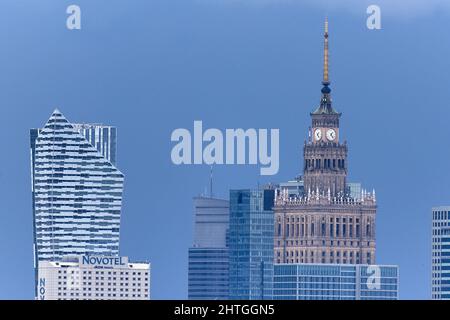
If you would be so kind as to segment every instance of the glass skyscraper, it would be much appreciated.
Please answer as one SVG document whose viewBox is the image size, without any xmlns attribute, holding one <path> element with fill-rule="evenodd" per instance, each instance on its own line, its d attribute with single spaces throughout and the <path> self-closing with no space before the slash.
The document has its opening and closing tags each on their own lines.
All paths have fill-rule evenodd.
<svg viewBox="0 0 450 320">
<path fill-rule="evenodd" d="M 360 183 L 352 182 L 348 182 L 350 183 L 347 183 L 348 191 L 349 196 L 354 199 L 358 201 L 360 201 L 362 198 L 362 191 L 363 193 L 362 184 Z"/>
<path fill-rule="evenodd" d="M 115 166 L 117 165 L 117 130 L 115 127 L 102 125 L 103 124 L 72 124 L 75 130 L 81 133 L 90 144 L 95 147 L 102 156 L 109 161 Z"/>
<path fill-rule="evenodd" d="M 94 255 L 117 256 L 119 252 L 119 234 L 124 176 L 115 166 L 116 158 L 116 129 L 112 127 L 103 127 L 99 125 L 73 125 L 56 109 L 43 128 L 30 130 L 32 182 L 32 192 L 35 269 L 39 261 L 57 261 L 67 255 Z"/>
<path fill-rule="evenodd" d="M 188 283 L 188 300 L 227 300 L 229 296 L 229 265 L 228 261 L 229 257 L 228 248 L 195 248 L 191 247 L 189 250 Z"/>
<path fill-rule="evenodd" d="M 230 271 L 229 273 L 230 299 L 237 300 L 272 299 L 274 226 L 274 215 L 272 209 L 274 201 L 274 190 L 245 190 L 230 190 L 230 225 L 229 238 L 230 258 L 229 265 Z"/>
<path fill-rule="evenodd" d="M 228 279 L 229 267 L 228 261 L 229 255 L 227 244 L 227 233 L 229 225 L 229 201 L 210 197 L 195 197 L 194 204 L 195 220 L 193 246 L 189 248 L 188 267 L 188 299 L 193 300 L 224 300 L 228 299 L 229 291 Z"/>
<path fill-rule="evenodd" d="M 297 177 L 295 180 L 291 180 L 287 182 L 284 182 L 279 184 L 279 188 L 283 190 L 287 190 L 288 196 L 291 197 L 295 197 L 297 198 L 302 196 L 305 194 L 304 189 L 304 182 L 301 177 Z"/>
<path fill-rule="evenodd" d="M 432 299 L 441 300 L 450 300 L 450 206 L 445 206 L 443 207 L 436 207 L 432 208 L 432 284 Z"/>
<path fill-rule="evenodd" d="M 399 278 L 398 266 L 355 265 L 341 264 L 274 264 L 274 300 L 398 300 Z"/>
</svg>

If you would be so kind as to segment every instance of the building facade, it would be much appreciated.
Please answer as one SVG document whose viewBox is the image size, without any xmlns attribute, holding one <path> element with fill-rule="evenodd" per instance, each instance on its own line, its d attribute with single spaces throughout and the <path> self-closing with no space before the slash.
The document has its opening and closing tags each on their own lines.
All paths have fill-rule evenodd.
<svg viewBox="0 0 450 320">
<path fill-rule="evenodd" d="M 112 126 L 107 126 L 100 124 L 78 124 L 76 123 L 71 125 L 76 130 L 85 137 L 85 138 L 92 146 L 96 148 L 101 155 L 115 166 L 116 166 L 117 162 L 117 128 Z"/>
<path fill-rule="evenodd" d="M 276 193 L 274 210 L 275 216 L 274 263 L 284 263 L 375 264 L 375 220 L 377 207 L 375 193 L 362 190 L 358 197 L 353 196 L 358 186 L 354 186 L 347 183 L 348 164 L 347 158 L 348 152 L 347 142 L 340 142 L 340 120 L 341 114 L 332 107 L 330 84 L 328 70 L 328 23 L 326 21 L 324 39 L 324 73 L 319 107 L 311 113 L 312 123 L 308 140 L 304 143 L 304 151 L 303 184 L 304 194 L 297 196 L 291 194 L 288 189 L 281 187 Z"/>
<path fill-rule="evenodd" d="M 257 189 L 259 190 L 230 190 L 230 220 L 229 243 L 230 256 L 229 263 L 229 273 L 230 299 L 235 300 L 255 300 L 272 299 L 273 267 L 273 241 L 274 217 L 272 209 L 274 198 L 274 190 L 267 189 L 265 190 Z"/>
<path fill-rule="evenodd" d="M 227 234 L 229 226 L 229 201 L 210 197 L 196 197 L 194 200 L 194 210 L 195 216 L 193 245 L 188 252 L 188 299 L 193 300 L 223 300 L 228 299 L 229 291 L 229 252 L 227 244 Z"/>
<path fill-rule="evenodd" d="M 129 263 L 127 257 L 123 257 L 115 256 L 111 257 L 101 256 L 80 256 L 76 257 L 67 257 L 61 260 L 55 261 L 40 261 L 38 267 L 38 294 L 37 298 L 40 300 L 146 300 L 150 299 L 150 264 L 146 262 L 136 263 Z"/>
<path fill-rule="evenodd" d="M 34 228 L 34 247 L 36 261 L 46 260 L 56 261 L 64 256 L 78 254 L 91 254 L 111 256 L 119 254 L 119 240 L 120 218 L 124 175 L 89 142 L 59 111 L 55 111 L 42 129 L 32 129 L 31 134 L 32 185 Z M 115 159 L 115 146 L 106 147 L 102 143 L 101 150 L 114 150 L 108 152 L 108 156 Z M 116 144 L 113 138 L 108 143 Z"/>
<path fill-rule="evenodd" d="M 399 292 L 399 271 L 397 266 L 391 266 L 335 264 L 274 264 L 274 287 L 273 294 L 274 300 L 397 300 Z"/>
<path fill-rule="evenodd" d="M 116 158 L 116 142 L 115 129 L 108 127 L 101 131 L 99 126 L 74 126 L 56 109 L 42 129 L 31 129 L 30 135 L 31 151 L 34 258 L 35 274 L 40 261 L 58 261 L 67 256 L 80 255 L 94 255 L 115 256 L 119 255 L 119 244 L 120 222 L 124 176 L 112 163 Z M 94 147 L 90 141 L 101 141 Z"/>
<path fill-rule="evenodd" d="M 432 270 L 431 279 L 432 299 L 437 300 L 450 300 L 450 206 L 444 206 L 442 207 L 436 207 L 432 208 Z"/>
<path fill-rule="evenodd" d="M 279 183 L 278 187 L 282 190 L 286 190 L 285 193 L 287 190 L 288 197 L 300 197 L 304 195 L 305 194 L 304 189 L 304 180 L 303 182 L 301 175 L 293 180 L 292 180 L 285 182 Z"/>
<path fill-rule="evenodd" d="M 229 296 L 229 252 L 228 248 L 200 248 L 189 248 L 188 259 L 188 300 L 227 300 Z"/>
<path fill-rule="evenodd" d="M 227 234 L 229 226 L 229 201 L 227 200 L 208 197 L 196 197 L 193 199 L 194 205 L 194 228 L 193 247 L 212 248 L 223 248 L 227 247 Z"/>
</svg>

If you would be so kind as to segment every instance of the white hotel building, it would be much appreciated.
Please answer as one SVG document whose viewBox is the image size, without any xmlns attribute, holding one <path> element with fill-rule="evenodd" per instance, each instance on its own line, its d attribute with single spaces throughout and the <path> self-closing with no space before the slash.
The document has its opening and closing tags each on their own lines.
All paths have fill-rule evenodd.
<svg viewBox="0 0 450 320">
<path fill-rule="evenodd" d="M 64 258 L 62 261 L 39 261 L 38 274 L 38 294 L 37 299 L 42 300 L 150 300 L 150 263 L 130 263 L 127 257 L 123 257 L 115 256 L 111 257 L 101 256 L 76 256 Z"/>
</svg>

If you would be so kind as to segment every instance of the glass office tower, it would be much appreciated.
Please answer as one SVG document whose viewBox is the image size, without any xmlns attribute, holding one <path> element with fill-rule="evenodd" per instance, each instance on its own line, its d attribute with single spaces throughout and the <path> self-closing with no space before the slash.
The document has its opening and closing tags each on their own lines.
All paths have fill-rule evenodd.
<svg viewBox="0 0 450 320">
<path fill-rule="evenodd" d="M 188 252 L 188 299 L 193 300 L 224 300 L 228 299 L 229 292 L 228 279 L 229 267 L 228 260 L 227 233 L 229 225 L 229 201 L 210 197 L 195 197 L 194 202 L 195 221 L 193 245 Z"/>
<path fill-rule="evenodd" d="M 436 207 L 432 208 L 432 284 L 432 299 L 439 300 L 446 300 L 450 299 L 450 206 L 445 206 L 443 207 Z"/>
<path fill-rule="evenodd" d="M 116 157 L 116 128 L 108 127 L 102 128 L 98 125 L 73 125 L 56 109 L 42 129 L 34 129 L 30 131 L 32 179 L 32 193 L 35 267 L 36 269 L 38 261 L 57 261 L 68 255 L 98 255 L 115 256 L 119 254 L 119 233 L 124 175 L 114 165 Z M 97 141 L 96 146 L 92 145 L 91 141 Z"/>
<path fill-rule="evenodd" d="M 355 265 L 343 264 L 275 264 L 274 269 L 274 300 L 397 300 L 399 289 L 399 275 L 398 266 Z"/>
<path fill-rule="evenodd" d="M 75 130 L 81 133 L 90 144 L 95 147 L 100 154 L 115 166 L 117 165 L 117 131 L 116 127 L 101 125 L 103 124 L 72 124 Z"/>
<path fill-rule="evenodd" d="M 229 257 L 228 248 L 195 248 L 191 247 L 189 250 L 188 283 L 188 300 L 227 300 L 229 296 L 229 265 L 228 261 Z"/>
<path fill-rule="evenodd" d="M 274 201 L 274 190 L 230 190 L 230 225 L 229 238 L 230 258 L 229 273 L 230 299 L 245 299 L 249 300 L 258 299 L 272 299 L 273 265 L 274 215 L 272 209 Z"/>
</svg>

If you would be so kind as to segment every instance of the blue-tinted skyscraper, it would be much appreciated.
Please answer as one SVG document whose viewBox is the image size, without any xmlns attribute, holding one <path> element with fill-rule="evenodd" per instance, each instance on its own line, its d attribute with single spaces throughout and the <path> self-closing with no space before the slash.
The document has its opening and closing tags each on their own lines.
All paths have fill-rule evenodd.
<svg viewBox="0 0 450 320">
<path fill-rule="evenodd" d="M 301 176 L 299 176 L 294 179 L 287 182 L 283 182 L 279 184 L 279 188 L 282 190 L 286 190 L 288 194 L 289 197 L 300 197 L 304 195 L 305 194 L 304 189 L 304 181 L 303 181 Z"/>
<path fill-rule="evenodd" d="M 229 296 L 229 269 L 228 258 L 229 260 L 228 248 L 213 248 L 191 247 L 188 252 L 189 256 L 188 277 L 188 300 L 227 300 Z"/>
<path fill-rule="evenodd" d="M 230 299 L 272 299 L 273 268 L 274 216 L 272 209 L 274 201 L 274 190 L 230 190 L 230 226 L 229 237 L 230 259 L 230 285 Z"/>
<path fill-rule="evenodd" d="M 198 197 L 194 199 L 194 207 L 195 217 L 193 246 L 189 250 L 188 283 L 188 299 L 195 300 L 223 300 L 228 299 L 229 291 L 228 281 L 229 273 L 228 260 L 227 233 L 229 225 L 229 201 L 225 200 L 208 197 Z"/>
<path fill-rule="evenodd" d="M 397 300 L 399 291 L 399 275 L 398 266 L 357 265 L 341 264 L 275 264 L 274 269 L 274 300 Z"/>
<path fill-rule="evenodd" d="M 39 261 L 57 261 L 68 255 L 98 255 L 115 256 L 119 254 L 119 233 L 124 175 L 114 166 L 116 155 L 116 130 L 107 126 L 103 131 L 99 126 L 73 125 L 56 109 L 42 129 L 32 129 L 30 133 L 31 143 L 32 190 L 35 269 Z M 92 140 L 98 142 L 95 146 L 91 144 Z"/>
<path fill-rule="evenodd" d="M 443 207 L 434 207 L 432 210 L 432 285 L 432 299 L 441 300 L 450 300 L 450 206 Z"/>
<path fill-rule="evenodd" d="M 102 156 L 109 161 L 115 166 L 117 165 L 117 130 L 115 127 L 102 125 L 103 124 L 72 124 L 75 130 L 81 133 L 90 144 L 95 147 Z"/>
</svg>

